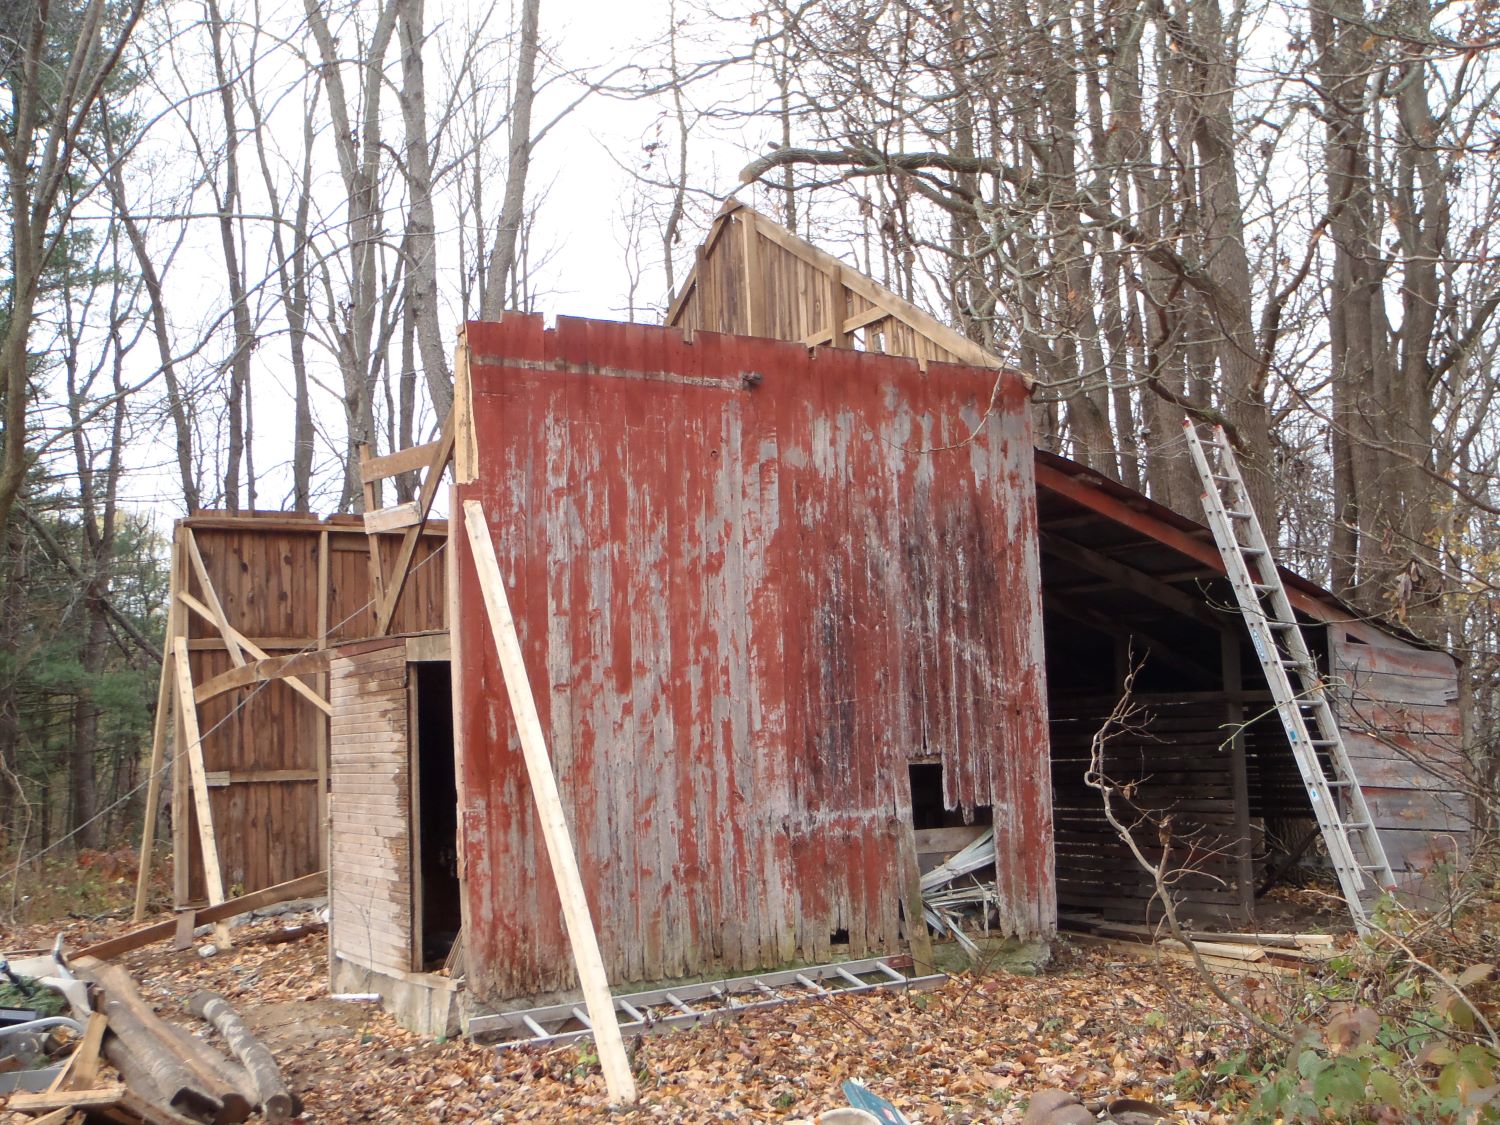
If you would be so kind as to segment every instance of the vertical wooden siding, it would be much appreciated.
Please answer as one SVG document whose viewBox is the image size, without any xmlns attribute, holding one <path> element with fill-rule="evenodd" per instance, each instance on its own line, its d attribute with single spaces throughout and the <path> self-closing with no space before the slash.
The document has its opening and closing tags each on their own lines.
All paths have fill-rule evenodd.
<svg viewBox="0 0 1500 1125">
<path fill-rule="evenodd" d="M 369 637 L 373 632 L 367 540 L 360 523 L 275 513 L 266 515 L 202 515 L 182 522 L 195 535 L 207 571 L 231 624 L 273 656 L 318 648 L 319 561 L 323 531 L 328 531 L 329 567 L 328 615 L 330 643 Z M 242 781 L 209 790 L 223 873 L 227 887 L 251 891 L 319 870 L 317 783 L 306 781 Z M 246 773 L 271 770 L 317 770 L 318 729 L 328 718 L 283 683 L 273 682 L 214 697 L 199 706 L 206 771 Z M 446 527 L 439 522 L 419 541 L 411 575 L 393 623 L 394 633 L 445 629 L 445 568 L 441 559 L 427 560 L 446 543 Z M 199 686 L 233 666 L 213 624 L 194 614 L 188 614 L 192 680 Z M 186 842 L 190 900 L 203 897 L 201 858 L 192 806 L 173 810 L 185 820 L 175 839 Z M 383 536 L 381 546 L 387 569 L 393 566 L 400 536 Z M 184 564 L 189 593 L 203 601 L 204 594 L 196 574 Z"/>
<path fill-rule="evenodd" d="M 400 641 L 334 657 L 330 672 L 330 701 L 334 707 L 330 730 L 330 949 L 341 958 L 387 973 L 403 974 L 413 968 L 410 802 L 411 787 L 406 649 Z"/>
<path fill-rule="evenodd" d="M 1136 820 L 1136 809 L 1171 818 L 1171 866 L 1175 869 L 1174 890 L 1184 915 L 1248 920 L 1253 888 L 1239 885 L 1230 740 L 1224 725 L 1228 697 L 1184 699 L 1177 696 L 1138 694 L 1131 701 L 1142 710 L 1130 727 L 1115 734 L 1105 746 L 1105 772 L 1118 790 L 1128 787 L 1129 797 L 1116 796 L 1116 809 L 1129 823 L 1137 846 L 1156 863 L 1164 853 L 1157 820 Z M 1092 740 L 1114 707 L 1114 698 L 1063 699 L 1053 699 L 1051 735 L 1058 898 L 1062 908 L 1135 922 L 1160 922 L 1161 912 L 1154 885 L 1105 818 L 1101 795 L 1085 781 L 1092 764 Z"/>
<path fill-rule="evenodd" d="M 643 980 L 828 957 L 833 934 L 846 930 L 852 954 L 899 947 L 897 844 L 907 817 L 907 757 L 924 751 L 941 755 L 951 807 L 992 805 L 1000 846 L 1001 927 L 1011 933 L 1047 933 L 1055 921 L 1032 462 L 1025 390 L 1013 376 L 954 366 L 922 373 L 909 361 L 702 333 L 688 346 L 677 331 L 564 319 L 546 333 L 536 318 L 469 325 L 478 475 L 459 495 L 482 500 L 494 534 L 610 972 L 616 980 Z M 469 981 L 482 997 L 505 998 L 570 986 L 573 979 L 557 905 L 463 534 L 458 534 L 455 664 Z"/>
<path fill-rule="evenodd" d="M 1352 764 L 1361 784 L 1393 869 L 1404 889 L 1420 893 L 1434 863 L 1467 855 L 1471 813 L 1463 788 L 1463 761 L 1455 663 L 1450 655 L 1406 646 L 1353 643 L 1338 627 L 1330 627 L 1332 664 L 1341 725 Z"/>
</svg>

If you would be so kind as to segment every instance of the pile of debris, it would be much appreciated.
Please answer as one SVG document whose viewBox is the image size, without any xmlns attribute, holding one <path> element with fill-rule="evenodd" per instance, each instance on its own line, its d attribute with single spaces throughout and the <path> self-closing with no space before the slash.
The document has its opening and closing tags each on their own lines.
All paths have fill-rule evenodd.
<svg viewBox="0 0 1500 1125">
<path fill-rule="evenodd" d="M 154 1125 L 235 1125 L 258 1113 L 268 1122 L 281 1122 L 301 1114 L 301 1100 L 287 1087 L 274 1058 L 221 995 L 203 990 L 188 998 L 186 1009 L 218 1033 L 227 1048 L 228 1056 L 185 1028 L 161 1019 L 141 995 L 129 974 L 109 959 L 169 938 L 178 950 L 192 947 L 195 935 L 212 927 L 224 942 L 234 921 L 287 909 L 286 902 L 326 889 L 326 876 L 321 872 L 162 921 L 95 944 L 66 959 L 60 936 L 51 951 L 0 959 L 0 974 L 27 998 L 51 998 L 44 1013 L 39 1002 L 8 1026 L 0 1019 L 0 1093 L 10 1093 L 6 1108 L 38 1118 L 33 1125 L 79 1125 L 87 1120 Z M 261 942 L 282 942 L 326 930 L 326 922 L 316 921 L 259 937 Z M 76 1046 L 64 1061 L 51 1047 L 60 1026 L 79 1034 Z M 119 1074 L 113 1081 L 103 1076 L 106 1062 Z M 199 955 L 211 956 L 218 946 L 200 946 Z"/>
<path fill-rule="evenodd" d="M 993 872 L 996 855 L 993 829 L 987 829 L 970 843 L 920 877 L 924 918 L 935 933 L 952 938 L 974 962 L 980 959 L 980 946 L 964 931 L 977 923 L 980 930 L 987 931 L 992 911 L 999 905 L 995 879 L 981 880 L 974 874 L 982 870 Z"/>
<path fill-rule="evenodd" d="M 270 1052 L 256 1039 L 222 995 L 201 991 L 189 999 L 188 1010 L 219 1032 L 233 1057 L 227 1057 L 187 1029 L 161 1019 L 142 997 L 125 969 L 92 957 L 80 957 L 65 965 L 55 952 L 11 968 L 18 974 L 42 970 L 41 980 L 66 996 L 84 1030 L 78 1044 L 45 1089 L 12 1093 L 6 1108 L 37 1117 L 36 1125 L 75 1125 L 84 1121 L 173 1125 L 237 1125 L 259 1112 L 267 1122 L 282 1122 L 301 1113 L 300 1100 L 288 1089 Z M 106 1080 L 102 1073 L 106 1061 L 119 1074 L 119 1080 Z"/>
</svg>

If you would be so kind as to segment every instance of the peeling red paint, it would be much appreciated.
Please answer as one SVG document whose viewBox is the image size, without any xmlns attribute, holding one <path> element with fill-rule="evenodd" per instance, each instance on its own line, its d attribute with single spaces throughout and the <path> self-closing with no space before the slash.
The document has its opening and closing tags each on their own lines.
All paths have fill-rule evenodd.
<svg viewBox="0 0 1500 1125">
<path fill-rule="evenodd" d="M 1048 933 L 1056 922 L 1031 438 L 1025 389 L 1013 375 L 936 364 L 925 374 L 911 360 L 712 334 L 565 319 L 546 332 L 537 318 L 468 326 L 478 478 L 458 495 L 481 500 L 489 517 L 609 972 L 619 982 L 827 959 L 832 933 L 846 930 L 852 955 L 900 949 L 898 841 L 909 809 L 907 759 L 924 751 L 941 756 L 951 807 L 994 806 L 1003 928 L 1014 933 Z M 469 983 L 482 998 L 529 996 L 572 984 L 572 967 L 463 530 L 453 536 L 461 611 L 454 622 Z"/>
</svg>

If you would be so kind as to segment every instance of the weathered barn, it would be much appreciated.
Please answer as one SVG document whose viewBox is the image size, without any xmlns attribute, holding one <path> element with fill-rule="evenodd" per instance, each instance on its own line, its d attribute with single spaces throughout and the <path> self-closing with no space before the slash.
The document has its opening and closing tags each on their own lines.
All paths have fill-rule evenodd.
<svg viewBox="0 0 1500 1125">
<path fill-rule="evenodd" d="M 1151 887 L 1101 816 L 1099 794 L 1084 783 L 1092 736 L 1117 700 L 1130 656 L 1146 658 L 1135 697 L 1150 721 L 1145 729 L 1112 741 L 1107 765 L 1116 782 L 1131 786 L 1139 809 L 1174 816 L 1174 864 L 1194 869 L 1176 884 L 1189 907 L 1209 916 L 1253 919 L 1257 886 L 1317 834 L 1307 797 L 1208 528 L 1082 466 L 1038 450 L 1035 474 L 1044 613 L 1059 904 L 1064 910 L 1104 912 L 1139 922 L 1147 912 Z M 1408 891 L 1433 893 L 1433 870 L 1466 853 L 1470 814 L 1464 788 L 1455 662 L 1398 629 L 1363 618 L 1309 581 L 1282 571 L 1308 640 L 1341 701 L 1339 723 L 1398 879 Z M 1000 360 L 914 306 L 758 213 L 731 200 L 719 215 L 666 319 L 679 329 L 776 336 L 814 346 L 850 347 L 939 361 L 1000 367 Z M 1153 822 L 1138 835 L 1150 847 L 1158 832 Z"/>
<path fill-rule="evenodd" d="M 994 824 L 1004 868 L 999 925 L 1006 934 L 1043 935 L 1054 927 L 1039 601 L 1027 393 L 1019 378 L 954 366 L 922 371 L 910 360 L 737 337 L 584 321 L 514 318 L 468 327 L 469 392 L 458 409 L 471 447 L 458 463 L 459 498 L 481 500 L 508 579 L 612 980 L 648 981 L 899 950 L 904 872 L 916 870 L 910 763 L 932 763 L 947 809 Z M 481 995 L 505 998 L 568 987 L 573 976 L 532 821 L 489 633 L 481 617 L 455 612 L 453 637 L 469 982 Z M 479 604 L 468 550 L 455 534 L 458 604 Z"/>
<path fill-rule="evenodd" d="M 1111 743 L 1106 767 L 1152 824 L 1172 816 L 1172 857 L 1189 910 L 1236 924 L 1254 919 L 1257 887 L 1310 836 L 1311 810 L 1206 528 L 1113 481 L 1032 446 L 1027 381 L 934 319 L 748 209 L 729 207 L 717 222 L 666 328 L 520 317 L 469 326 L 459 354 L 455 413 L 437 443 L 370 462 L 366 480 L 428 465 L 419 501 L 365 516 L 380 563 L 356 562 L 357 523 L 342 578 L 294 588 L 288 570 L 328 568 L 345 525 L 306 524 L 319 550 L 303 559 L 293 528 L 227 520 L 235 540 L 201 552 L 223 608 L 193 610 L 214 631 L 181 635 L 219 653 L 190 679 L 199 702 L 313 665 L 256 657 L 235 671 L 226 641 L 236 631 L 322 649 L 330 720 L 279 683 L 272 689 L 308 728 L 272 734 L 255 724 L 216 751 L 217 719 L 204 710 L 203 771 L 280 768 L 326 775 L 332 974 L 339 989 L 381 991 L 413 1025 L 445 1031 L 462 1016 L 567 994 L 575 974 L 460 505 L 477 500 L 493 543 L 611 984 L 707 977 L 905 949 L 920 862 L 991 825 L 996 835 L 994 922 L 1004 934 L 1048 936 L 1065 912 L 1146 918 L 1150 888 L 1106 825 L 1085 776 L 1089 744 L 1134 659 L 1144 727 Z M 1398 631 L 1359 619 L 1324 590 L 1282 572 L 1309 639 L 1342 700 L 1341 722 L 1394 866 L 1410 887 L 1466 845 L 1453 661 Z M 302 785 L 302 804 L 212 804 L 253 852 L 311 810 L 322 787 L 299 776 L 232 783 Z M 424 521 L 450 448 L 455 480 L 447 529 Z M 299 873 L 320 853 L 315 839 L 252 881 Z M 333 627 L 369 600 L 381 609 L 364 625 Z M 204 579 L 181 561 L 181 586 L 203 601 Z M 261 738 L 297 740 L 296 751 L 242 750 Z M 197 804 L 180 781 L 177 809 Z"/>
</svg>

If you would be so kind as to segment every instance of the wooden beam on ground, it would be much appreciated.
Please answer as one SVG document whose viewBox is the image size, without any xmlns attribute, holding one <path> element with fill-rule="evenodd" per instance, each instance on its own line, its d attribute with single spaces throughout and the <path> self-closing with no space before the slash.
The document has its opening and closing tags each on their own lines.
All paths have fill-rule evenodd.
<svg viewBox="0 0 1500 1125">
<path fill-rule="evenodd" d="M 189 558 L 196 573 L 204 596 L 203 600 L 209 611 L 210 619 L 216 626 L 229 652 L 232 661 L 236 666 L 246 663 L 241 647 L 236 639 L 236 631 L 232 629 L 207 571 L 191 528 L 184 528 L 184 541 L 188 551 Z"/>
<path fill-rule="evenodd" d="M 325 893 L 327 886 L 326 872 L 320 871 L 214 905 L 189 912 L 196 925 L 217 923 L 251 911 L 293 899 L 313 897 Z M 175 917 L 84 948 L 77 955 L 107 960 L 160 941 L 171 940 L 177 932 L 180 915 Z"/>
<path fill-rule="evenodd" d="M 96 1010 L 90 1014 L 83 1036 L 63 1067 L 47 1088 L 48 1093 L 66 1090 L 88 1090 L 96 1086 L 100 1064 L 100 1052 L 104 1035 L 108 1022 L 104 1013 Z"/>
<path fill-rule="evenodd" d="M 451 409 L 443 424 L 440 437 L 435 443 L 417 501 L 417 521 L 406 530 L 394 566 L 383 593 L 377 602 L 376 625 L 375 636 L 385 636 L 389 632 L 399 600 L 410 572 L 412 559 L 424 525 L 432 506 L 445 468 L 453 453 L 455 441 L 455 413 Z M 372 552 L 377 541 L 372 539 Z"/>
<path fill-rule="evenodd" d="M 179 721 L 183 730 L 195 816 L 197 821 L 205 882 L 211 905 L 218 905 L 226 899 L 207 784 L 201 738 L 185 639 L 180 637 L 175 640 L 174 657 Z M 222 927 L 219 937 L 227 942 L 229 932 Z"/>
<path fill-rule="evenodd" d="M 296 676 L 317 674 L 327 669 L 331 653 L 327 649 L 310 652 L 301 652 L 279 657 L 265 657 L 229 670 L 195 688 L 195 701 L 201 703 L 229 691 L 267 681 Z"/>
<path fill-rule="evenodd" d="M 464 502 L 464 522 L 514 718 L 550 864 L 559 894 L 568 935 L 608 1090 L 613 1101 L 626 1104 L 636 1099 L 635 1083 L 618 1024 L 616 1013 L 563 807 L 524 663 L 522 651 L 483 507 L 473 499 Z"/>
<path fill-rule="evenodd" d="M 64 1108 L 70 1112 L 105 1108 L 118 1104 L 127 1089 L 123 1083 L 113 1083 L 94 1089 L 62 1090 L 31 1093 L 21 1092 L 11 1094 L 5 1108 L 15 1112 L 33 1114 Z"/>
<path fill-rule="evenodd" d="M 331 707 L 325 699 L 301 680 L 294 676 L 287 676 L 283 680 L 288 686 L 308 700 L 326 714 L 331 714 Z M 259 661 L 271 659 L 267 653 L 248 638 L 231 627 L 230 630 L 239 646 Z M 209 620 L 213 619 L 210 610 L 186 591 L 179 591 L 179 600 L 190 609 Z"/>
</svg>

